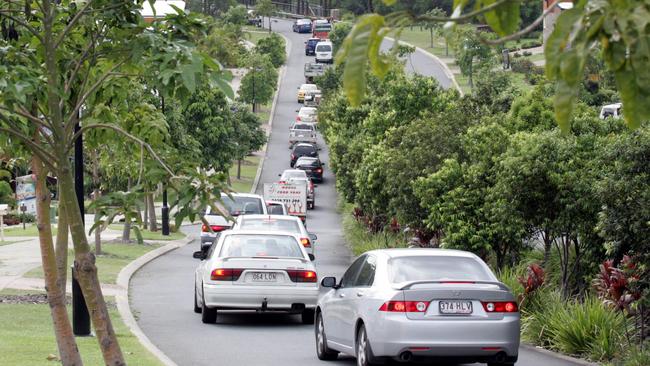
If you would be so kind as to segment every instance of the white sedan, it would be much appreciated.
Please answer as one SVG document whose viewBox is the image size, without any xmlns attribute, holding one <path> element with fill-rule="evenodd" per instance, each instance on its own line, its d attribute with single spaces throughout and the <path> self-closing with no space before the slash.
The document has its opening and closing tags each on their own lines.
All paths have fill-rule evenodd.
<svg viewBox="0 0 650 366">
<path fill-rule="evenodd" d="M 300 218 L 296 216 L 280 215 L 248 215 L 239 217 L 233 226 L 233 230 L 256 230 L 275 231 L 290 232 L 300 236 L 300 242 L 306 250 L 308 254 L 315 254 L 315 241 L 318 239 L 316 235 L 308 232 L 305 227 Z"/>
<path fill-rule="evenodd" d="M 301 315 L 304 324 L 313 324 L 315 308 L 318 296 L 317 274 L 312 263 L 313 255 L 309 255 L 300 243 L 300 237 L 294 233 L 253 230 L 229 231 L 222 232 L 216 244 L 211 247 L 207 254 L 202 251 L 195 252 L 194 257 L 202 260 L 195 273 L 194 311 L 202 314 L 202 323 L 215 323 L 218 310 L 238 310 L 283 311 Z"/>
</svg>

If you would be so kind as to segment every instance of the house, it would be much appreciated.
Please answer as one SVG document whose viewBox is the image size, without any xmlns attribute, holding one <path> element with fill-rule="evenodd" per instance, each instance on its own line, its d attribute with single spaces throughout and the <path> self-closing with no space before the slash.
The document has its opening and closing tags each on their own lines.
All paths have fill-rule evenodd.
<svg viewBox="0 0 650 366">
<path fill-rule="evenodd" d="M 543 39 L 544 45 L 552 32 L 554 28 L 555 22 L 562 11 L 573 8 L 573 0 L 567 1 L 562 1 L 557 4 L 547 15 L 543 21 Z M 543 0 L 543 11 L 546 12 L 548 8 L 554 4 L 556 0 Z"/>
</svg>

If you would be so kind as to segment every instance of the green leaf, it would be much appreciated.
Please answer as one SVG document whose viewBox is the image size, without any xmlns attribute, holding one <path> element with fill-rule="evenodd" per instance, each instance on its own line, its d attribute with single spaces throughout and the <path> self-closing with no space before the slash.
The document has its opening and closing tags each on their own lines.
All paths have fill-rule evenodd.
<svg viewBox="0 0 650 366">
<path fill-rule="evenodd" d="M 384 4 L 390 6 L 395 4 L 396 2 L 396 0 L 382 0 Z"/>
<path fill-rule="evenodd" d="M 561 79 L 556 82 L 556 91 L 554 99 L 555 115 L 559 126 L 563 133 L 568 133 L 570 130 L 570 120 L 574 103 L 577 96 L 577 90 L 574 86 L 570 85 L 564 80 Z"/>
<path fill-rule="evenodd" d="M 504 36 L 513 33 L 518 30 L 520 19 L 520 1 L 509 1 L 484 14 L 485 19 L 489 26 L 500 36 Z M 491 5 L 499 0 L 484 0 L 480 3 L 483 7 Z"/>
<path fill-rule="evenodd" d="M 569 43 L 569 37 L 573 26 L 578 20 L 582 14 L 582 12 L 576 8 L 564 11 L 558 17 L 553 31 L 547 40 L 545 47 L 546 73 L 548 78 L 551 80 L 555 80 L 559 73 L 560 61 L 562 55 Z"/>
<path fill-rule="evenodd" d="M 644 120 L 650 118 L 649 108 L 643 94 L 638 87 L 635 74 L 630 68 L 625 67 L 615 72 L 616 81 L 623 105 L 624 111 L 623 116 L 629 128 L 635 129 L 639 127 Z"/>
<path fill-rule="evenodd" d="M 134 231 L 139 245 L 144 243 L 142 235 L 140 228 L 136 225 L 132 225 L 131 229 Z"/>
</svg>

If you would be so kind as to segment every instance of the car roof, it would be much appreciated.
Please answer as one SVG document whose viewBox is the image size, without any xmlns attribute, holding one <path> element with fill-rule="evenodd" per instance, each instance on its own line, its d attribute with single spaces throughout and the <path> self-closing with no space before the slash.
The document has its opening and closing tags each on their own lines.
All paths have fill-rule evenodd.
<svg viewBox="0 0 650 366">
<path fill-rule="evenodd" d="M 285 231 L 262 230 L 258 229 L 242 229 L 238 230 L 227 230 L 222 232 L 222 235 L 258 235 L 262 236 L 271 235 L 277 236 L 280 235 L 289 236 L 297 238 L 299 234 L 291 232 Z"/>
<path fill-rule="evenodd" d="M 300 108 L 300 111 L 306 110 L 309 111 L 315 111 L 318 109 L 314 107 L 304 106 Z"/>
<path fill-rule="evenodd" d="M 303 147 L 308 146 L 313 148 L 316 149 L 316 148 L 313 144 L 307 143 L 299 143 L 294 146 L 296 147 Z"/>
<path fill-rule="evenodd" d="M 306 84 L 301 84 L 300 88 L 307 87 L 316 87 L 317 89 L 317 85 L 312 83 L 304 83 Z"/>
<path fill-rule="evenodd" d="M 281 215 L 243 215 L 241 216 L 240 216 L 242 221 L 245 220 L 275 220 L 296 221 L 300 221 L 300 218 L 296 217 L 297 216 Z"/>
<path fill-rule="evenodd" d="M 324 40 L 318 43 L 320 44 L 318 45 L 323 44 L 327 44 L 331 45 L 333 43 L 329 40 Z"/>
<path fill-rule="evenodd" d="M 432 248 L 395 248 L 391 249 L 379 249 L 367 252 L 368 254 L 372 253 L 384 255 L 390 258 L 409 257 L 417 256 L 456 257 L 470 258 L 475 259 L 479 257 L 473 253 L 460 250 Z"/>
<path fill-rule="evenodd" d="M 305 173 L 304 172 L 303 170 L 295 169 L 285 169 L 282 174 L 284 174 L 288 172 L 301 172 Z"/>
<path fill-rule="evenodd" d="M 616 103 L 612 104 L 604 105 L 603 108 L 620 108 L 622 105 L 622 103 Z"/>
<path fill-rule="evenodd" d="M 306 161 L 315 161 L 320 159 L 316 157 L 303 156 L 298 158 L 297 163 L 301 161 L 301 160 Z"/>
<path fill-rule="evenodd" d="M 230 194 L 234 197 L 241 197 L 256 198 L 263 199 L 261 195 L 247 193 L 243 193 L 233 192 Z M 227 197 L 228 195 L 227 193 L 221 192 L 221 197 Z"/>
</svg>

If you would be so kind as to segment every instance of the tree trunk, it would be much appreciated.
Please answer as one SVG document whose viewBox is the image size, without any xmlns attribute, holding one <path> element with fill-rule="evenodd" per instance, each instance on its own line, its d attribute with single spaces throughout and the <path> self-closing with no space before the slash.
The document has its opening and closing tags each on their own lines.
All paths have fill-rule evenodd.
<svg viewBox="0 0 650 366">
<path fill-rule="evenodd" d="M 50 212 L 50 194 L 46 185 L 46 174 L 42 162 L 35 155 L 32 159 L 33 171 L 36 177 L 35 194 L 36 192 L 37 223 L 46 291 L 54 326 L 54 330 L 60 357 L 63 365 L 83 365 L 72 330 L 65 303 L 65 288 L 59 287 L 59 280 L 52 236 Z"/>
<path fill-rule="evenodd" d="M 148 214 L 149 210 L 148 209 L 148 197 L 146 194 L 144 197 L 144 204 L 143 221 L 145 223 L 147 223 L 149 219 L 147 218 L 149 217 Z"/>
<path fill-rule="evenodd" d="M 130 219 L 129 220 L 125 214 L 125 216 L 123 229 L 122 238 L 122 243 L 130 243 L 131 222 Z M 127 190 L 130 191 L 131 187 L 131 179 L 129 176 L 127 186 Z"/>
<path fill-rule="evenodd" d="M 82 292 L 90 313 L 92 322 L 97 338 L 106 365 L 117 366 L 126 365 L 125 361 L 114 331 L 103 295 L 97 273 L 97 268 L 95 264 L 95 256 L 90 250 L 79 210 L 69 209 L 67 213 L 70 225 L 70 229 L 75 249 L 75 261 L 74 265 Z M 63 156 L 60 170 L 58 175 L 67 207 L 79 207 L 74 192 L 74 184 L 69 164 Z"/>
<path fill-rule="evenodd" d="M 546 267 L 550 258 L 553 240 L 552 240 L 550 231 L 546 229 L 544 229 L 541 233 L 544 244 L 544 252 L 543 267 Z"/>
<path fill-rule="evenodd" d="M 237 179 L 240 180 L 241 180 L 241 169 L 242 159 L 238 159 L 237 174 Z"/>
<path fill-rule="evenodd" d="M 430 48 L 433 49 L 434 45 L 434 33 L 433 28 L 430 28 Z"/>
<path fill-rule="evenodd" d="M 63 203 L 60 193 L 59 194 L 59 205 L 58 210 L 59 214 L 55 253 L 57 272 L 57 281 L 59 288 L 65 291 L 67 279 L 68 259 L 68 221 L 66 211 L 67 209 Z M 59 187 L 59 191 L 61 191 Z"/>
<path fill-rule="evenodd" d="M 99 188 L 100 181 L 99 180 L 99 168 L 98 153 L 97 149 L 93 149 L 93 166 L 92 175 L 94 189 L 93 192 L 93 201 L 95 202 L 99 199 L 101 194 Z M 97 227 L 94 232 L 95 251 L 95 255 L 99 255 L 102 253 L 101 246 L 101 227 Z"/>
<path fill-rule="evenodd" d="M 149 231 L 154 232 L 158 230 L 157 225 L 157 216 L 156 218 L 154 199 L 153 193 L 149 193 L 147 194 L 148 198 L 147 203 L 148 204 L 149 218 Z"/>
</svg>

